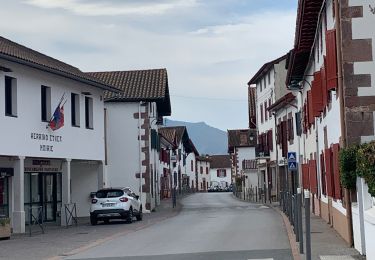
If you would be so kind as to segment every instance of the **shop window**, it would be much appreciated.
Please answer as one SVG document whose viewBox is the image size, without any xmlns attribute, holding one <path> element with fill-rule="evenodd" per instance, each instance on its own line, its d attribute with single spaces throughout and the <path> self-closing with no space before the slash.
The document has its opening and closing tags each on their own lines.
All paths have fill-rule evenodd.
<svg viewBox="0 0 375 260">
<path fill-rule="evenodd" d="M 72 126 L 79 127 L 80 125 L 80 104 L 79 95 L 74 93 L 71 93 L 71 120 Z"/>
<path fill-rule="evenodd" d="M 50 120 L 51 116 L 51 88 L 46 86 L 41 86 L 41 119 L 43 122 L 47 122 Z"/>
<path fill-rule="evenodd" d="M 8 116 L 16 117 L 17 115 L 17 83 L 16 79 L 11 77 L 5 76 L 5 115 Z"/>
<path fill-rule="evenodd" d="M 85 97 L 85 125 L 87 129 L 93 129 L 93 99 L 89 97 Z"/>
</svg>

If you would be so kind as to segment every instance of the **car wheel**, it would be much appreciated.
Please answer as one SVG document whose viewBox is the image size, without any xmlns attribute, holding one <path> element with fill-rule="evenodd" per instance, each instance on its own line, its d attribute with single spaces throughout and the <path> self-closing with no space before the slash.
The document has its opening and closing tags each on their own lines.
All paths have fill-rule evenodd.
<svg viewBox="0 0 375 260">
<path fill-rule="evenodd" d="M 132 223 L 133 221 L 133 212 L 132 208 L 130 208 L 127 216 L 127 221 L 128 223 Z"/>
<path fill-rule="evenodd" d="M 90 217 L 90 221 L 91 225 L 97 225 L 97 220 L 96 216 L 92 215 Z"/>
<path fill-rule="evenodd" d="M 142 208 L 142 207 L 141 205 L 138 215 L 136 217 L 137 221 L 141 221 L 143 217 Z"/>
</svg>

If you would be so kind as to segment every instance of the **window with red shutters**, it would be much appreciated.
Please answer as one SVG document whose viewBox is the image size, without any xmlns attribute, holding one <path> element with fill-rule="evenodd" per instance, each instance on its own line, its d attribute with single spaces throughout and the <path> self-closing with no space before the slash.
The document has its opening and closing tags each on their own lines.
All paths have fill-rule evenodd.
<svg viewBox="0 0 375 260">
<path fill-rule="evenodd" d="M 328 102 L 328 95 L 327 86 L 326 69 L 327 67 L 326 62 L 326 58 L 324 55 L 324 64 L 322 68 L 321 69 L 321 84 L 322 94 L 323 110 L 327 106 Z"/>
<path fill-rule="evenodd" d="M 302 169 L 302 180 L 303 188 L 305 189 L 309 189 L 309 178 L 310 180 L 309 175 L 309 169 L 308 164 L 303 164 L 301 165 Z"/>
<path fill-rule="evenodd" d="M 309 163 L 309 167 L 310 185 L 310 191 L 315 194 L 317 194 L 318 190 L 317 183 L 317 173 L 316 160 L 310 160 Z"/>
<path fill-rule="evenodd" d="M 311 90 L 307 92 L 307 96 L 308 110 L 308 118 L 309 126 L 313 124 L 314 124 L 314 120 L 313 107 L 312 95 Z"/>
<path fill-rule="evenodd" d="M 327 90 L 331 90 L 337 88 L 338 83 L 337 70 L 338 72 L 337 63 L 336 42 L 336 31 L 334 30 L 327 30 L 326 33 L 326 55 L 327 65 L 326 69 L 327 85 Z"/>
<path fill-rule="evenodd" d="M 322 85 L 321 83 L 322 79 L 321 72 L 319 71 L 314 73 L 314 80 L 312 86 L 312 90 L 311 90 L 313 106 L 313 113 L 315 117 L 319 117 L 321 112 L 323 112 L 323 97 L 322 93 L 323 93 L 322 89 Z"/>
<path fill-rule="evenodd" d="M 339 144 L 333 144 L 332 147 L 332 163 L 334 186 L 334 198 L 337 199 L 341 199 L 342 197 L 342 193 L 340 181 L 339 161 Z"/>
<path fill-rule="evenodd" d="M 261 104 L 260 107 L 261 121 L 262 124 L 264 122 L 263 111 L 263 104 Z"/>
<path fill-rule="evenodd" d="M 320 177 L 321 175 L 322 189 L 322 193 L 325 195 L 327 195 L 326 182 L 325 165 L 324 157 L 324 153 L 321 153 L 320 156 L 320 170 L 321 174 Z"/>
<path fill-rule="evenodd" d="M 326 148 L 324 154 L 325 164 L 326 178 L 327 194 L 328 196 L 333 197 L 334 186 L 332 170 L 332 159 L 331 150 L 329 147 L 327 150 Z"/>
</svg>

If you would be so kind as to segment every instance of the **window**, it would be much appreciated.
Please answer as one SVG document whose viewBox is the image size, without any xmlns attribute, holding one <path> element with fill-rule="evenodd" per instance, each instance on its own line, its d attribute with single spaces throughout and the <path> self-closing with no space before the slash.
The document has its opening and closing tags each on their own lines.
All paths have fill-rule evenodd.
<svg viewBox="0 0 375 260">
<path fill-rule="evenodd" d="M 222 178 L 226 177 L 226 170 L 224 169 L 218 169 L 217 172 L 217 177 Z"/>
<path fill-rule="evenodd" d="M 16 117 L 17 115 L 17 82 L 15 78 L 10 78 L 12 77 L 5 76 L 5 115 L 7 116 L 11 116 Z"/>
<path fill-rule="evenodd" d="M 208 167 L 206 167 L 206 174 L 210 173 L 209 172 Z"/>
<path fill-rule="evenodd" d="M 263 104 L 261 104 L 260 107 L 261 121 L 262 124 L 264 122 L 263 111 Z"/>
<path fill-rule="evenodd" d="M 79 95 L 74 93 L 71 93 L 71 120 L 72 126 L 80 127 L 80 104 Z"/>
<path fill-rule="evenodd" d="M 262 80 L 260 80 L 259 83 L 260 88 L 260 92 L 262 92 Z"/>
<path fill-rule="evenodd" d="M 51 116 L 51 88 L 46 86 L 41 86 L 41 120 L 44 122 L 46 122 L 50 120 Z"/>
<path fill-rule="evenodd" d="M 200 169 L 200 173 L 203 174 L 203 166 L 201 166 Z"/>
<path fill-rule="evenodd" d="M 269 98 L 268 103 L 268 108 L 271 107 L 271 98 Z M 272 116 L 272 112 L 270 111 L 269 111 L 269 116 L 270 120 Z"/>
<path fill-rule="evenodd" d="M 194 163 L 192 159 L 191 162 L 191 171 L 194 171 Z"/>
<path fill-rule="evenodd" d="M 93 99 L 89 97 L 85 97 L 85 125 L 87 129 L 93 129 Z"/>
<path fill-rule="evenodd" d="M 268 76 L 268 83 L 270 86 L 271 82 L 271 71 L 269 71 Z"/>
</svg>

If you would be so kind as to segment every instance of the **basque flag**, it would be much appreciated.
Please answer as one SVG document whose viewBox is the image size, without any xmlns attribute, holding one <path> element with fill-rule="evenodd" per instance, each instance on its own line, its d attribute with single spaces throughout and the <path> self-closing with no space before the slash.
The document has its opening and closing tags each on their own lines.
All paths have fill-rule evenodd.
<svg viewBox="0 0 375 260">
<path fill-rule="evenodd" d="M 64 106 L 65 102 L 62 104 L 65 94 L 64 94 L 61 99 L 52 117 L 51 118 L 47 127 L 49 127 L 54 131 L 64 126 Z"/>
</svg>

